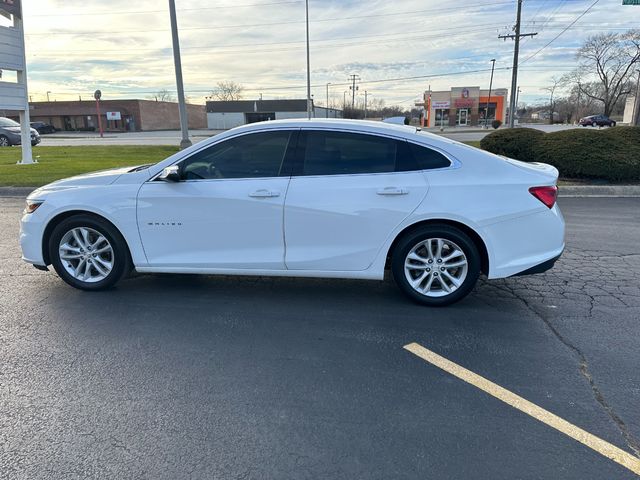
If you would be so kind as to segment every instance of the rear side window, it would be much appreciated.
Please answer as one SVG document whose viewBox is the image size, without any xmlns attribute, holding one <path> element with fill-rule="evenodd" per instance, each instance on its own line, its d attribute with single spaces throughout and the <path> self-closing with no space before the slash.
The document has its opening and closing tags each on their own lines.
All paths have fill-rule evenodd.
<svg viewBox="0 0 640 480">
<path fill-rule="evenodd" d="M 394 172 L 396 168 L 396 157 L 399 143 L 393 139 L 364 134 L 326 131 L 307 131 L 305 135 L 302 175 L 330 175 L 353 174 L 380 173 Z"/>
<path fill-rule="evenodd" d="M 408 142 L 409 148 L 419 169 L 424 170 L 449 167 L 452 163 L 449 159 L 439 152 L 430 148 L 412 143 Z"/>
</svg>

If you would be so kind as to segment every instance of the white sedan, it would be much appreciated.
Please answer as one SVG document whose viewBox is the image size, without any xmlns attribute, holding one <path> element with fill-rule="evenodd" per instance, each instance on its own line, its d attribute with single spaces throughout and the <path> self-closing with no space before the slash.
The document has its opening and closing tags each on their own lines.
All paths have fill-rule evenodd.
<svg viewBox="0 0 640 480">
<path fill-rule="evenodd" d="M 491 279 L 544 271 L 551 268 L 564 249 L 564 221 L 556 203 L 558 170 L 548 165 L 507 159 L 410 127 L 373 122 L 338 120 L 306 120 L 257 123 L 235 128 L 182 151 L 157 164 L 99 172 L 58 181 L 38 189 L 28 197 L 20 237 L 24 260 L 45 271 L 50 264 L 69 285 L 85 290 L 109 289 L 133 269 L 144 272 L 347 278 L 381 280 L 389 267 L 400 289 L 414 301 L 439 307 L 460 300 L 472 290 L 481 272 Z"/>
</svg>

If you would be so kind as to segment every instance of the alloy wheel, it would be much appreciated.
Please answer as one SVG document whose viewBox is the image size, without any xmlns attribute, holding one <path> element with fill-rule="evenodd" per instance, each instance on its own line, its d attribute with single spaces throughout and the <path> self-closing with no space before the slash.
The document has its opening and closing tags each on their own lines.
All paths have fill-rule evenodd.
<svg viewBox="0 0 640 480">
<path fill-rule="evenodd" d="M 422 295 L 429 297 L 443 297 L 456 291 L 465 281 L 468 270 L 468 261 L 464 252 L 457 244 L 450 240 L 441 238 L 429 238 L 418 243 L 410 250 L 405 259 L 404 268 L 405 277 L 413 289 Z"/>
<path fill-rule="evenodd" d="M 110 243 L 105 236 L 96 230 L 88 227 L 76 227 L 65 233 L 60 240 L 58 252 L 61 263 L 65 270 L 78 281 L 89 283 L 95 283 L 105 279 L 112 272 L 114 265 L 114 251 Z"/>
<path fill-rule="evenodd" d="M 9 143 L 8 139 L 4 136 L 0 136 L 0 147 L 6 147 L 10 146 Z"/>
</svg>

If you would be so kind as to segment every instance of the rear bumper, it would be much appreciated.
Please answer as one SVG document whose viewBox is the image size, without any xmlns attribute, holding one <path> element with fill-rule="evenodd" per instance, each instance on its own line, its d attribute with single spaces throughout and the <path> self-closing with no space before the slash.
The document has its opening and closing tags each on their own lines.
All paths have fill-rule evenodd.
<svg viewBox="0 0 640 480">
<path fill-rule="evenodd" d="M 556 261 L 560 258 L 562 254 L 561 254 L 554 257 L 539 264 L 529 268 L 521 272 L 515 274 L 512 276 L 520 276 L 543 273 L 551 269 L 555 265 Z"/>
<path fill-rule="evenodd" d="M 565 248 L 565 229 L 564 220 L 557 204 L 551 209 L 541 209 L 535 213 L 486 226 L 483 233 L 489 252 L 489 279 L 502 278 L 526 273 L 538 273 L 552 267 Z"/>
</svg>

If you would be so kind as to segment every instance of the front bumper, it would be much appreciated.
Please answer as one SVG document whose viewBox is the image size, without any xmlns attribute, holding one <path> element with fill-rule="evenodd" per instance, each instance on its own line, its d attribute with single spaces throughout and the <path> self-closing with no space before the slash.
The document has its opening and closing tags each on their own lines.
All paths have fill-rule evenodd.
<svg viewBox="0 0 640 480">
<path fill-rule="evenodd" d="M 20 244 L 22 252 L 22 258 L 25 262 L 42 267 L 46 266 L 43 254 L 42 237 L 43 239 L 44 223 L 37 219 L 37 211 L 31 214 L 24 214 L 21 220 L 20 227 Z"/>
<path fill-rule="evenodd" d="M 21 145 L 22 141 L 22 138 L 20 133 L 15 133 L 11 132 L 8 136 L 10 144 L 13 145 Z M 40 143 L 41 141 L 41 137 L 32 133 L 30 136 L 31 138 L 31 145 L 34 146 Z"/>
</svg>

